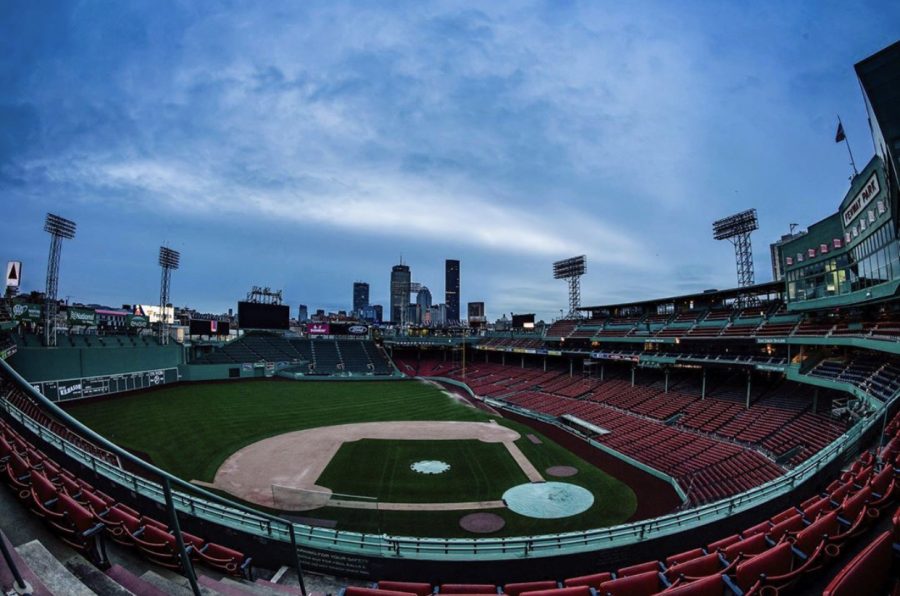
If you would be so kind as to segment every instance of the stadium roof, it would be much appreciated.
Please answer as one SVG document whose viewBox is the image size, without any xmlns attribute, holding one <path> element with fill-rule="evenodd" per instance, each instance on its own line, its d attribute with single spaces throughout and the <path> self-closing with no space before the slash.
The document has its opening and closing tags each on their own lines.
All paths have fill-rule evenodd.
<svg viewBox="0 0 900 596">
<path fill-rule="evenodd" d="M 734 288 L 722 290 L 708 290 L 696 293 L 671 297 L 596 306 L 582 306 L 578 310 L 585 311 L 614 310 L 635 307 L 649 307 L 660 304 L 698 302 L 705 304 L 721 303 L 747 294 L 758 295 L 781 294 L 784 290 L 784 281 L 772 281 L 741 288 Z"/>
<path fill-rule="evenodd" d="M 875 54 L 861 61 L 855 65 L 855 69 L 866 96 L 874 111 L 879 125 L 889 144 L 894 151 L 899 150 L 892 145 L 900 140 L 900 68 L 900 40 Z"/>
</svg>

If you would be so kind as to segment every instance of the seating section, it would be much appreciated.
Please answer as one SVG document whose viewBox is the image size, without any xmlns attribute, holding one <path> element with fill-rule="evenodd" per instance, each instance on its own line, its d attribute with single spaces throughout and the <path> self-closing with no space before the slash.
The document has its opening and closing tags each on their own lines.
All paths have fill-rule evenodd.
<svg viewBox="0 0 900 596">
<path fill-rule="evenodd" d="M 463 370 L 459 364 L 426 359 L 419 361 L 398 360 L 399 367 L 408 374 L 449 377 L 466 383 L 478 395 L 503 400 L 508 404 L 557 417 L 567 413 L 611 432 L 591 438 L 675 477 L 694 503 L 704 503 L 734 495 L 782 475 L 785 466 L 798 465 L 843 434 L 847 424 L 812 410 L 812 387 L 783 381 L 756 384 L 751 393 L 751 407 L 746 407 L 745 376 L 722 377 L 710 372 L 706 398 L 702 400 L 697 375 L 672 372 L 668 392 L 659 373 L 640 373 L 634 386 L 629 379 L 616 378 L 616 369 L 611 369 L 604 380 L 569 375 L 568 371 L 474 362 Z M 820 390 L 819 406 L 826 411 L 833 393 Z"/>
<path fill-rule="evenodd" d="M 9 486 L 22 504 L 47 523 L 48 527 L 64 541 L 100 567 L 108 566 L 103 542 L 107 539 L 133 549 L 151 562 L 176 570 L 182 570 L 182 561 L 175 546 L 176 538 L 166 523 L 153 518 L 102 492 L 40 451 L 27 436 L 0 418 L 0 462 L 3 481 Z M 183 536 L 191 561 L 206 564 L 220 573 L 252 579 L 252 560 L 235 549 L 183 532 Z"/>
<path fill-rule="evenodd" d="M 553 339 L 568 338 L 575 330 L 578 324 L 578 320 L 572 319 L 560 319 L 552 324 L 546 331 L 545 336 L 548 339 Z"/>
<path fill-rule="evenodd" d="M 519 596 L 680 595 L 713 596 L 752 594 L 812 593 L 810 583 L 827 581 L 830 571 L 837 571 L 822 593 L 831 596 L 850 596 L 900 593 L 900 509 L 894 505 L 900 494 L 900 469 L 892 465 L 900 453 L 900 415 L 896 415 L 886 429 L 887 443 L 879 450 L 865 451 L 821 492 L 735 534 L 724 536 L 705 545 L 685 545 L 686 549 L 660 558 L 611 570 L 602 570 L 579 576 L 502 584 L 437 584 L 396 581 L 380 581 L 367 588 L 348 587 L 340 593 L 350 596 L 425 596 L 429 594 L 511 594 Z M 885 517 L 891 518 L 891 527 L 864 540 L 864 547 L 839 569 L 835 569 L 834 561 Z"/>
<path fill-rule="evenodd" d="M 349 339 L 312 339 L 290 338 L 269 334 L 248 334 L 194 360 L 194 364 L 233 364 L 266 361 L 299 364 L 306 363 L 309 367 L 310 374 L 327 375 L 345 373 L 384 375 L 393 374 L 394 370 L 389 358 L 385 354 L 375 343 L 369 340 Z"/>
<path fill-rule="evenodd" d="M 88 453 L 107 462 L 117 466 L 120 464 L 118 457 L 114 454 L 84 439 L 54 418 L 45 413 L 32 399 L 10 382 L 0 379 L 0 392 L 10 404 L 18 409 L 25 415 L 57 435 Z"/>
<path fill-rule="evenodd" d="M 808 374 L 853 384 L 857 386 L 864 391 L 882 399 L 889 399 L 900 387 L 900 364 L 885 358 L 879 358 L 868 356 L 858 356 L 848 361 L 837 359 L 825 359 L 818 363 Z"/>
</svg>

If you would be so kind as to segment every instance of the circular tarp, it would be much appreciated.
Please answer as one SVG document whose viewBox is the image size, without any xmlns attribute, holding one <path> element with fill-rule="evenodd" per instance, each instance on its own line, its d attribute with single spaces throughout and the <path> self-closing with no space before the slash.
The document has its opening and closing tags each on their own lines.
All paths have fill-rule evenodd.
<svg viewBox="0 0 900 596">
<path fill-rule="evenodd" d="M 436 460 L 422 460 L 411 464 L 410 468 L 417 473 L 433 475 L 443 473 L 450 469 L 450 465 L 445 462 Z"/>
<path fill-rule="evenodd" d="M 542 519 L 554 519 L 567 517 L 579 514 L 591 507 L 594 501 L 594 495 L 586 489 L 573 484 L 558 482 L 545 482 L 518 485 L 506 491 L 503 495 L 503 500 L 509 509 L 523 516 Z"/>
</svg>

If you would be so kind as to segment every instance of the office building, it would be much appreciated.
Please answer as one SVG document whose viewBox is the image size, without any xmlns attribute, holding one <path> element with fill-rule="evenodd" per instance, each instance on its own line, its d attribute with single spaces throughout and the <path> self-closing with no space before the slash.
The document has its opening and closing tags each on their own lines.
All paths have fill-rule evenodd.
<svg viewBox="0 0 900 596">
<path fill-rule="evenodd" d="M 445 263 L 445 301 L 447 312 L 447 324 L 457 323 L 460 319 L 460 260 L 447 259 Z"/>
<path fill-rule="evenodd" d="M 402 264 L 394 265 L 391 272 L 390 293 L 390 310 L 391 322 L 398 325 L 407 324 L 407 310 L 410 294 L 411 274 L 409 266 Z"/>
</svg>

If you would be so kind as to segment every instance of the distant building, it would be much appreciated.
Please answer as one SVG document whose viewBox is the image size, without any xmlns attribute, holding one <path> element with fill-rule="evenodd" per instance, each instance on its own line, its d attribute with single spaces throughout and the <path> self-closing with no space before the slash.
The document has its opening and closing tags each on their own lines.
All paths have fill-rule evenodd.
<svg viewBox="0 0 900 596">
<path fill-rule="evenodd" d="M 365 282 L 354 282 L 353 287 L 353 302 L 352 313 L 357 316 L 361 316 L 364 310 L 369 304 L 369 284 Z"/>
<path fill-rule="evenodd" d="M 446 305 L 442 303 L 443 304 L 434 305 L 430 308 L 431 316 L 431 322 L 432 326 L 439 327 L 447 326 L 447 310 Z"/>
<path fill-rule="evenodd" d="M 298 308 L 298 322 L 306 322 L 309 318 L 307 305 L 301 303 Z M 231 314 L 230 309 L 228 314 Z"/>
<path fill-rule="evenodd" d="M 390 310 L 391 322 L 400 325 L 407 323 L 407 309 L 409 302 L 411 278 L 410 267 L 401 263 L 397 265 L 393 266 L 391 274 L 390 293 Z"/>
<path fill-rule="evenodd" d="M 460 260 L 447 259 L 445 262 L 445 301 L 447 312 L 447 323 L 459 322 L 460 318 Z"/>
<path fill-rule="evenodd" d="M 417 304 L 413 303 L 408 303 L 406 311 L 405 324 L 418 324 L 418 318 L 417 314 L 418 312 L 418 308 Z"/>
<path fill-rule="evenodd" d="M 484 302 L 469 302 L 467 306 L 467 319 L 470 327 L 481 327 L 486 325 L 485 308 Z"/>
<path fill-rule="evenodd" d="M 432 305 L 432 296 L 430 291 L 426 286 L 422 286 L 418 292 L 416 297 L 417 313 L 417 317 L 416 322 L 421 324 L 424 323 L 423 317 L 430 309 Z"/>
<path fill-rule="evenodd" d="M 783 259 L 782 256 L 784 245 L 795 239 L 805 235 L 807 231 L 802 231 L 794 233 L 786 234 L 781 236 L 780 240 L 770 244 L 770 252 L 772 269 L 773 281 L 780 281 L 784 279 Z"/>
</svg>

